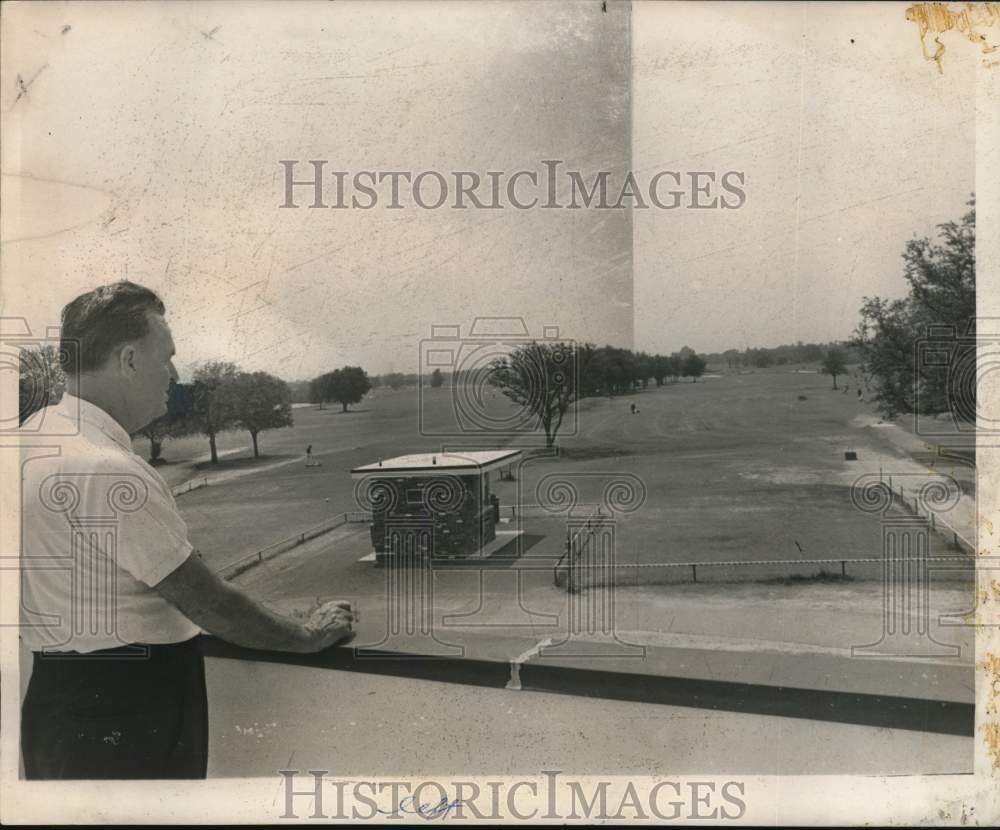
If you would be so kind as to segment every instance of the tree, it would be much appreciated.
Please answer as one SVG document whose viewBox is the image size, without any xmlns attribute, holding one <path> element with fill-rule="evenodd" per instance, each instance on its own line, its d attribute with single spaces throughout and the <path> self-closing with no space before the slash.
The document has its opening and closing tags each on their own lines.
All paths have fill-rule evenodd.
<svg viewBox="0 0 1000 830">
<path fill-rule="evenodd" d="M 181 437 L 199 431 L 196 423 L 192 417 L 192 394 L 190 386 L 178 383 L 170 382 L 167 413 L 133 433 L 147 439 L 150 443 L 149 463 L 154 466 L 163 463 L 162 454 L 163 444 L 167 439 Z"/>
<path fill-rule="evenodd" d="M 802 349 L 799 358 L 801 362 L 816 362 L 822 360 L 824 356 L 822 348 L 819 344 L 806 344 Z"/>
<path fill-rule="evenodd" d="M 693 382 L 696 382 L 698 377 L 702 376 L 707 365 L 705 359 L 691 351 L 683 360 L 682 367 L 682 374 L 686 377 L 691 377 Z"/>
<path fill-rule="evenodd" d="M 662 386 L 664 380 L 670 373 L 669 358 L 663 355 L 656 354 L 652 359 L 652 375 L 657 386 Z"/>
<path fill-rule="evenodd" d="M 342 404 L 342 412 L 347 412 L 348 406 L 360 402 L 366 393 L 372 388 L 367 375 L 363 369 L 359 367 L 347 366 L 330 373 L 326 398 Z"/>
<path fill-rule="evenodd" d="M 832 376 L 833 384 L 833 389 L 837 390 L 837 379 L 838 375 L 844 374 L 846 370 L 846 359 L 844 354 L 839 348 L 832 348 L 828 350 L 823 358 L 821 369 L 823 374 L 827 374 Z"/>
<path fill-rule="evenodd" d="M 324 376 L 320 376 L 309 381 L 308 402 L 318 404 L 319 409 L 323 409 L 324 397 Z"/>
<path fill-rule="evenodd" d="M 443 376 L 441 371 L 439 368 L 435 368 L 431 375 L 430 386 L 433 388 L 438 388 L 442 387 L 443 383 Z"/>
<path fill-rule="evenodd" d="M 161 456 L 163 442 L 168 436 L 167 416 L 163 416 L 140 429 L 134 434 L 146 438 L 150 443 L 150 451 L 148 460 L 149 464 L 154 466 L 164 462 Z"/>
<path fill-rule="evenodd" d="M 235 424 L 248 431 L 252 438 L 254 457 L 259 458 L 258 436 L 261 431 L 294 425 L 291 410 L 291 392 L 288 384 L 283 380 L 265 372 L 241 372 L 221 386 L 220 393 L 224 397 L 223 406 L 232 414 Z"/>
<path fill-rule="evenodd" d="M 216 440 L 218 433 L 234 427 L 236 418 L 235 413 L 230 405 L 230 398 L 225 392 L 225 386 L 233 382 L 240 371 L 234 363 L 214 361 L 203 365 L 195 371 L 191 388 L 192 396 L 192 417 L 196 429 L 209 438 L 211 457 L 211 463 L 218 464 Z"/>
<path fill-rule="evenodd" d="M 19 426 L 23 424 L 33 413 L 45 407 L 59 402 L 65 390 L 66 378 L 60 363 L 58 350 L 53 344 L 48 343 L 20 349 L 18 354 L 19 366 Z"/>
<path fill-rule="evenodd" d="M 310 391 L 311 381 L 307 380 L 300 380 L 288 382 L 291 396 L 291 404 L 315 403 L 310 398 Z"/>
<path fill-rule="evenodd" d="M 619 380 L 613 357 L 613 349 L 609 345 L 595 349 L 588 364 L 587 378 L 588 386 L 592 394 L 613 395 L 616 389 L 616 385 Z"/>
<path fill-rule="evenodd" d="M 648 388 L 648 379 L 654 376 L 654 360 L 652 356 L 644 352 L 640 352 L 636 357 L 637 379 L 643 389 Z"/>
<path fill-rule="evenodd" d="M 773 365 L 776 360 L 770 349 L 759 348 L 761 349 L 747 349 L 743 359 L 745 365 L 748 364 L 758 368 L 767 368 Z"/>
<path fill-rule="evenodd" d="M 891 301 L 880 297 L 866 297 L 860 311 L 861 316 L 853 343 L 860 359 L 862 372 L 873 379 L 875 404 L 886 417 L 908 412 L 934 413 L 943 411 L 976 412 L 975 338 L 975 197 L 968 202 L 970 209 L 958 223 L 950 222 L 938 226 L 941 242 L 936 244 L 926 237 L 905 242 L 903 276 L 910 288 L 906 298 Z M 928 350 L 935 352 L 933 361 L 923 359 Z"/>
<path fill-rule="evenodd" d="M 674 352 L 667 358 L 668 366 L 668 372 L 674 383 L 681 377 L 682 372 L 683 360 L 680 353 Z"/>
<path fill-rule="evenodd" d="M 539 423 L 545 433 L 547 447 L 552 447 L 567 410 L 579 395 L 578 383 L 580 364 L 593 356 L 591 347 L 577 347 L 564 343 L 542 343 L 532 342 L 516 349 L 508 355 L 498 358 L 491 363 L 488 381 Z"/>
</svg>

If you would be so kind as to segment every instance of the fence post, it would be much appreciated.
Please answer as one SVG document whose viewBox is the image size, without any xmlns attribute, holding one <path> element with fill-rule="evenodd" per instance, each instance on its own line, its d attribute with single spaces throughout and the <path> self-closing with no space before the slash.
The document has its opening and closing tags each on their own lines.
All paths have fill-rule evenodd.
<svg viewBox="0 0 1000 830">
<path fill-rule="evenodd" d="M 692 564 L 692 568 L 693 582 L 697 584 L 697 569 L 696 571 L 697 566 L 694 564 Z"/>
<path fill-rule="evenodd" d="M 842 577 L 846 577 L 846 560 L 841 560 L 842 569 Z"/>
</svg>

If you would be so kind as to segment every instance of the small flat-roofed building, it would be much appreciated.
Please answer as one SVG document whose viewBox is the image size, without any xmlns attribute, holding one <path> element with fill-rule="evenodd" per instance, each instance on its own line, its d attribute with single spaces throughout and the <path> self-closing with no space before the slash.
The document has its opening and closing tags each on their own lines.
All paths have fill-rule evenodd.
<svg viewBox="0 0 1000 830">
<path fill-rule="evenodd" d="M 384 562 L 403 553 L 420 557 L 445 558 L 464 558 L 475 555 L 496 540 L 496 526 L 499 520 L 499 500 L 490 488 L 490 474 L 511 469 L 521 455 L 520 450 L 490 450 L 486 451 L 459 451 L 405 455 L 357 467 L 351 470 L 352 478 L 365 481 L 358 488 L 359 497 L 372 510 L 371 538 L 377 562 Z"/>
</svg>

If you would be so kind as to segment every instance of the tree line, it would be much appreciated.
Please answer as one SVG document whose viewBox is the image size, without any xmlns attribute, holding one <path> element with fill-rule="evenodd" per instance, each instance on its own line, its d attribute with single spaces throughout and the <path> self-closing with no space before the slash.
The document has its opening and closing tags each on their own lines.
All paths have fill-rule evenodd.
<svg viewBox="0 0 1000 830">
<path fill-rule="evenodd" d="M 284 380 L 265 372 L 244 372 L 233 362 L 212 361 L 197 367 L 190 384 L 171 384 L 166 414 L 133 434 L 150 440 L 150 464 L 162 463 L 162 450 L 165 440 L 200 434 L 208 438 L 212 463 L 218 463 L 217 436 L 224 431 L 240 429 L 250 433 L 255 458 L 260 457 L 259 436 L 264 431 L 293 425 L 290 388 Z M 54 346 L 45 344 L 37 348 L 20 350 L 19 359 L 19 417 L 21 424 L 37 410 L 60 401 L 65 389 L 65 377 Z"/>
<path fill-rule="evenodd" d="M 335 402 L 341 404 L 343 412 L 347 412 L 349 406 L 360 402 L 373 386 L 367 374 L 360 366 L 346 366 L 339 369 L 324 373 L 309 381 L 307 402 L 318 404 L 321 409 L 325 403 Z"/>
<path fill-rule="evenodd" d="M 649 381 L 653 380 L 656 386 L 661 386 L 668 380 L 676 383 L 682 378 L 691 378 L 693 383 L 704 374 L 707 364 L 705 358 L 686 346 L 669 355 L 655 354 L 610 346 L 596 347 L 591 344 L 584 344 L 580 347 L 578 366 L 581 397 L 605 395 L 612 396 L 647 388 Z"/>
<path fill-rule="evenodd" d="M 493 359 L 486 380 L 538 421 L 545 433 L 547 446 L 553 445 L 566 413 L 574 402 L 585 397 L 621 395 L 647 388 L 651 379 L 660 387 L 669 379 L 676 383 L 681 377 L 690 377 L 694 383 L 704 372 L 708 362 L 687 346 L 670 355 L 651 354 L 610 346 L 597 347 L 590 343 L 578 344 L 570 342 L 531 342 L 518 347 L 506 355 Z"/>
<path fill-rule="evenodd" d="M 705 357 L 686 347 L 668 355 L 590 344 L 528 343 L 492 363 L 489 382 L 510 398 L 537 415 L 552 442 L 565 411 L 575 399 L 598 395 L 614 396 L 647 387 L 651 378 L 659 387 L 668 380 L 702 377 L 709 360 L 735 369 L 820 361 L 821 370 L 836 380 L 849 363 L 859 363 L 880 412 L 890 417 L 902 413 L 955 411 L 968 416 L 976 407 L 975 336 L 975 196 L 960 221 L 939 225 L 940 240 L 912 239 L 905 243 L 903 276 L 910 290 L 901 300 L 866 296 L 854 336 L 848 343 L 799 343 L 768 348 L 731 349 Z M 239 428 L 251 433 L 255 457 L 259 456 L 258 436 L 265 430 L 292 425 L 291 402 L 340 403 L 344 411 L 375 388 L 397 389 L 420 384 L 441 387 L 446 378 L 438 368 L 428 376 L 393 372 L 369 377 L 361 367 L 346 366 L 306 381 L 288 383 L 265 372 L 245 373 L 232 363 L 210 362 L 196 369 L 192 383 L 173 388 L 170 413 L 137 433 L 151 440 L 151 461 L 159 460 L 164 439 L 199 433 L 209 438 L 212 462 L 217 462 L 216 435 L 225 430 Z M 40 407 L 59 401 L 65 384 L 55 347 L 45 345 L 20 351 L 19 416 L 22 422 Z M 472 371 L 449 373 L 450 384 L 467 383 Z"/>
<path fill-rule="evenodd" d="M 200 434 L 208 438 L 211 463 L 218 463 L 217 436 L 223 432 L 239 428 L 250 433 L 255 458 L 260 458 L 259 437 L 261 432 L 293 425 L 290 389 L 284 380 L 265 372 L 244 372 L 234 362 L 212 361 L 195 368 L 191 384 L 173 384 L 167 414 L 135 433 L 150 440 L 150 462 L 158 463 L 164 439 Z"/>
<path fill-rule="evenodd" d="M 830 351 L 835 350 L 840 351 L 847 363 L 856 363 L 860 358 L 851 342 L 805 343 L 800 341 L 794 344 L 787 344 L 771 347 L 746 348 L 742 350 L 730 349 L 723 352 L 713 353 L 706 356 L 710 363 L 720 365 L 724 364 L 731 369 L 754 368 L 766 368 L 793 364 L 816 363 L 824 360 Z"/>
<path fill-rule="evenodd" d="M 891 300 L 877 296 L 865 298 L 853 341 L 879 410 L 889 418 L 904 413 L 932 414 L 951 411 L 971 421 L 977 408 L 976 344 L 975 195 L 968 202 L 969 211 L 958 220 L 938 225 L 939 241 L 919 237 L 905 242 L 903 275 L 909 290 L 903 298 Z"/>
<path fill-rule="evenodd" d="M 304 403 L 323 404 L 331 402 L 340 402 L 331 397 L 323 398 L 323 388 L 329 395 L 330 379 L 320 381 L 321 376 L 308 380 L 289 381 L 293 403 Z M 369 386 L 368 391 L 384 388 L 394 391 L 427 383 L 428 379 L 418 373 L 408 373 L 392 372 L 379 375 L 370 375 L 365 372 Z M 443 385 L 443 376 L 440 370 L 436 369 L 429 378 L 429 383 L 432 387 Z M 360 401 L 360 399 L 348 401 L 348 406 Z M 343 367 L 346 369 L 359 367 Z M 324 375 L 332 375 L 329 371 Z"/>
<path fill-rule="evenodd" d="M 557 359 L 571 355 L 578 397 L 616 396 L 647 388 L 650 381 L 661 387 L 666 381 L 677 382 L 683 378 L 690 378 L 694 382 L 703 375 L 707 367 L 706 359 L 687 346 L 669 355 L 655 354 L 607 345 L 598 347 L 591 343 L 544 343 L 514 349 L 513 354 L 527 353 L 534 354 L 536 358 Z M 479 373 L 477 369 L 454 373 L 452 383 L 461 383 L 475 380 Z M 542 350 L 534 349 L 536 345 L 551 347 Z M 502 364 L 493 361 L 492 370 Z"/>
</svg>

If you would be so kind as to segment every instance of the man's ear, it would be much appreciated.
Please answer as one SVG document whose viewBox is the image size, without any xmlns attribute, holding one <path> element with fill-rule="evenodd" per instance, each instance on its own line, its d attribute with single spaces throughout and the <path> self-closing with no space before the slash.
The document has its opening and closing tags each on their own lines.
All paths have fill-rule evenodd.
<svg viewBox="0 0 1000 830">
<path fill-rule="evenodd" d="M 136 369 L 135 363 L 136 359 L 136 349 L 134 344 L 127 344 L 121 348 L 118 357 L 118 365 L 123 375 L 130 376 L 135 373 Z"/>
</svg>

